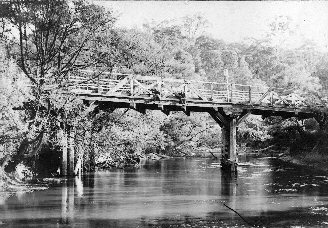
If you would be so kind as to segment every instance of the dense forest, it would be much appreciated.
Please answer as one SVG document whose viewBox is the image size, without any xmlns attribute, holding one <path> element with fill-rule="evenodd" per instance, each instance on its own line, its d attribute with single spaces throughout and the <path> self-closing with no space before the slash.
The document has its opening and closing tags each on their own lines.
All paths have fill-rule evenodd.
<svg viewBox="0 0 328 228">
<path fill-rule="evenodd" d="M 215 150 L 220 146 L 220 127 L 206 114 L 194 113 L 190 116 L 177 112 L 167 116 L 159 111 L 148 111 L 144 115 L 131 109 L 99 110 L 92 106 L 87 107 L 77 97 L 67 92 L 68 74 L 73 74 L 82 69 L 96 69 L 111 72 L 128 73 L 185 79 L 200 79 L 204 81 L 224 82 L 228 79 L 222 73 L 227 69 L 229 73 L 229 82 L 244 84 L 256 84 L 280 88 L 286 91 L 295 91 L 304 98 L 317 114 L 317 119 L 300 120 L 293 118 L 250 116 L 239 126 L 238 133 L 239 151 L 249 147 L 258 150 L 269 147 L 277 151 L 288 151 L 295 156 L 304 153 L 308 159 L 320 159 L 325 155 L 327 143 L 327 119 L 324 111 L 328 88 L 328 54 L 320 51 L 310 40 L 296 48 L 289 48 L 281 45 L 282 38 L 291 31 L 288 20 L 283 22 L 278 18 L 268 25 L 270 32 L 263 40 L 250 39 L 242 43 L 229 43 L 216 39 L 204 33 L 209 22 L 200 15 L 192 15 L 175 20 L 144 24 L 141 29 L 125 29 L 116 27 L 116 15 L 111 11 L 83 0 L 71 1 L 15 1 L 15 3 L 1 5 L 0 48 L 0 131 L 0 176 L 14 171 L 19 164 L 23 164 L 36 175 L 55 175 L 60 164 L 62 137 L 68 137 L 73 143 L 77 163 L 82 164 L 84 169 L 92 170 L 96 165 L 100 167 L 119 167 L 132 157 L 150 154 L 177 156 L 193 156 L 200 150 Z M 323 105 L 319 110 L 316 105 Z"/>
</svg>

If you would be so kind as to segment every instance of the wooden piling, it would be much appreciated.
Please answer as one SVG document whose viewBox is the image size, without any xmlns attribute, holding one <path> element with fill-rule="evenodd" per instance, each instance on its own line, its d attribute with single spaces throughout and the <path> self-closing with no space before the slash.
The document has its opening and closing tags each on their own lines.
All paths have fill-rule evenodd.
<svg viewBox="0 0 328 228">
<path fill-rule="evenodd" d="M 229 157 L 231 161 L 236 162 L 237 157 L 236 152 L 236 145 L 237 141 L 236 137 L 237 123 L 236 118 L 232 118 L 230 121 L 229 134 L 230 137 L 229 138 L 230 145 L 229 146 Z"/>
<path fill-rule="evenodd" d="M 229 137 L 227 129 L 227 127 L 221 127 L 221 141 L 223 145 L 222 152 L 222 157 L 228 157 L 229 145 Z"/>
<path fill-rule="evenodd" d="M 230 118 L 232 119 L 227 120 L 229 124 L 226 126 L 221 127 L 222 134 L 221 137 L 222 142 L 224 146 L 223 149 L 221 159 L 221 166 L 223 171 L 226 172 L 236 173 L 237 169 L 237 161 L 236 140 L 237 122 L 236 118 Z"/>
</svg>

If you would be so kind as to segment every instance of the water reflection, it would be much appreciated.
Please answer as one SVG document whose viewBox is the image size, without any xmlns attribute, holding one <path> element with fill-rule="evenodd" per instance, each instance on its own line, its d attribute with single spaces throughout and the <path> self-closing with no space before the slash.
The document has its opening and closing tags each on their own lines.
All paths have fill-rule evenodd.
<svg viewBox="0 0 328 228">
<path fill-rule="evenodd" d="M 221 195 L 224 196 L 236 196 L 237 186 L 237 177 L 231 175 L 225 174 L 226 175 L 221 175 Z"/>
<path fill-rule="evenodd" d="M 61 197 L 62 201 L 61 208 L 61 223 L 64 224 L 69 224 L 73 222 L 74 216 L 74 198 L 75 200 L 74 190 L 75 188 L 73 179 L 69 179 L 68 181 L 63 183 L 62 189 L 62 193 Z"/>
<path fill-rule="evenodd" d="M 328 177 L 323 174 L 288 165 L 273 159 L 252 159 L 250 163 L 246 159 L 238 168 L 238 179 L 232 176 L 222 175 L 219 165 L 215 161 L 203 159 L 172 159 L 162 161 L 146 162 L 142 169 L 130 170 L 118 170 L 98 172 L 79 178 L 65 180 L 45 191 L 40 191 L 13 196 L 3 201 L 0 207 L 0 227 L 26 227 L 30 225 L 34 227 L 138 227 L 160 227 L 170 225 L 174 226 L 187 225 L 198 227 L 215 226 L 222 227 L 239 226 L 249 226 L 236 213 L 224 206 L 225 204 L 239 213 L 248 221 L 261 226 L 283 227 L 293 225 L 321 226 L 327 222 L 328 208 Z"/>
</svg>

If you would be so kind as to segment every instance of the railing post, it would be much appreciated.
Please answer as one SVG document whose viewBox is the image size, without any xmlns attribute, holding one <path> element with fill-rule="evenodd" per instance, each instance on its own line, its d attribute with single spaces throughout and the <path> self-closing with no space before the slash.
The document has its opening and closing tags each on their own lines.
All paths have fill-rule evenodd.
<svg viewBox="0 0 328 228">
<path fill-rule="evenodd" d="M 231 82 L 230 87 L 230 101 L 232 104 L 233 100 L 233 85 Z"/>
<path fill-rule="evenodd" d="M 187 98 L 186 93 L 186 89 L 187 83 L 185 79 L 184 81 L 184 87 L 183 85 L 184 91 L 183 90 L 185 98 L 186 99 Z"/>
<path fill-rule="evenodd" d="M 213 102 L 213 94 L 214 96 L 213 91 L 213 81 L 211 84 L 211 99 Z"/>
<path fill-rule="evenodd" d="M 187 101 L 187 82 L 185 79 L 184 81 L 183 91 L 184 95 L 184 100 L 183 101 L 185 109 L 186 109 Z"/>
<path fill-rule="evenodd" d="M 100 75 L 98 75 L 97 79 L 98 77 L 97 82 L 97 92 L 100 93 L 101 92 L 100 89 Z"/>
<path fill-rule="evenodd" d="M 188 82 L 185 80 L 184 79 L 183 92 L 184 98 L 182 98 L 182 100 L 184 111 L 187 116 L 190 116 L 190 110 L 187 110 L 187 86 Z"/>
<path fill-rule="evenodd" d="M 130 88 L 131 96 L 135 95 L 134 94 L 134 90 L 133 85 L 134 87 L 133 80 L 134 80 L 132 76 L 130 79 Z"/>
<path fill-rule="evenodd" d="M 230 94 L 229 85 L 227 82 L 226 86 L 227 92 L 227 102 L 231 101 L 230 100 Z"/>
<path fill-rule="evenodd" d="M 158 86 L 159 98 L 161 101 L 162 95 L 162 80 L 158 80 L 157 82 Z"/>
<path fill-rule="evenodd" d="M 249 86 L 249 103 L 252 103 L 252 93 L 251 86 Z"/>
</svg>

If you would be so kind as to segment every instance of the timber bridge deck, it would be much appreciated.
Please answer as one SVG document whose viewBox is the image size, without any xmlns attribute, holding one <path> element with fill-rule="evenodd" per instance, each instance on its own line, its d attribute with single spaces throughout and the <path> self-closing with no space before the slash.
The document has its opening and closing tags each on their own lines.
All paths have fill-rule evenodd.
<svg viewBox="0 0 328 228">
<path fill-rule="evenodd" d="M 82 71 L 77 75 L 69 77 L 70 87 L 70 91 L 79 96 L 84 100 L 91 101 L 97 101 L 100 106 L 118 108 L 133 108 L 143 113 L 146 109 L 155 110 L 161 110 L 167 114 L 171 111 L 183 111 L 188 115 L 191 111 L 198 112 L 207 112 L 211 113 L 224 109 L 228 114 L 235 112 L 244 112 L 257 115 L 290 117 L 295 116 L 301 118 L 309 118 L 313 116 L 312 110 L 306 103 L 304 98 L 295 93 L 287 93 L 281 89 L 270 88 L 259 85 L 247 85 L 189 80 L 125 74 L 118 74 L 106 72 L 88 71 Z"/>
<path fill-rule="evenodd" d="M 261 115 L 265 117 L 272 116 L 307 118 L 315 117 L 313 111 L 306 103 L 306 99 L 294 93 L 289 93 L 283 90 L 254 85 L 246 85 L 190 80 L 157 77 L 126 74 L 119 74 L 95 71 L 81 71 L 76 74 L 69 76 L 69 91 L 75 94 L 85 101 L 91 103 L 95 103 L 99 109 L 132 108 L 144 114 L 147 109 L 154 110 L 160 110 L 168 115 L 172 111 L 183 111 L 188 115 L 192 112 L 208 112 L 221 127 L 222 131 L 221 138 L 224 146 L 221 157 L 221 162 L 223 169 L 236 172 L 237 162 L 236 140 L 237 126 L 250 114 Z"/>
</svg>

